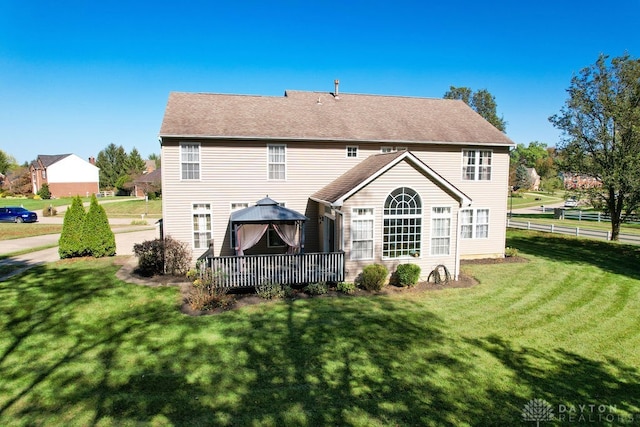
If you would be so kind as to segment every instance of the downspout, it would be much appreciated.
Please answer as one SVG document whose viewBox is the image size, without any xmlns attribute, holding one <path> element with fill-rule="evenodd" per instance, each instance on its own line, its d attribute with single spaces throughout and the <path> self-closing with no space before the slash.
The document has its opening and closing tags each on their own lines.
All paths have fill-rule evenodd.
<svg viewBox="0 0 640 427">
<path fill-rule="evenodd" d="M 459 276 L 460 266 L 460 251 L 461 229 L 461 210 L 459 206 L 457 214 L 457 227 L 456 242 L 455 259 L 454 280 L 457 281 Z"/>
</svg>

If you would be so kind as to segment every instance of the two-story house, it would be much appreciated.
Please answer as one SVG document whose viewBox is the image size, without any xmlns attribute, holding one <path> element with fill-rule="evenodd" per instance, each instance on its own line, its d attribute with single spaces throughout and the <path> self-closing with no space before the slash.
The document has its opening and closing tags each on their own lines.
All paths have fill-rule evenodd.
<svg viewBox="0 0 640 427">
<path fill-rule="evenodd" d="M 441 264 L 457 279 L 460 258 L 504 257 L 508 186 L 509 150 L 515 143 L 461 101 L 391 96 L 341 94 L 336 83 L 334 93 L 286 91 L 283 97 L 192 93 L 170 93 L 161 129 L 163 217 L 165 235 L 188 243 L 196 258 L 209 249 L 209 256 L 296 253 L 344 253 L 344 280 L 353 280 L 366 264 L 383 263 L 393 272 L 398 263 L 418 263 L 424 277 Z M 278 218 L 290 226 L 288 231 L 278 227 Z"/>
<path fill-rule="evenodd" d="M 95 159 L 92 157 L 87 161 L 74 154 L 62 154 L 60 155 L 38 155 L 37 159 L 31 163 L 30 169 L 33 193 L 35 194 L 41 189 L 43 184 L 47 184 L 52 197 L 86 196 L 99 193 L 99 168 L 95 166 Z"/>
</svg>

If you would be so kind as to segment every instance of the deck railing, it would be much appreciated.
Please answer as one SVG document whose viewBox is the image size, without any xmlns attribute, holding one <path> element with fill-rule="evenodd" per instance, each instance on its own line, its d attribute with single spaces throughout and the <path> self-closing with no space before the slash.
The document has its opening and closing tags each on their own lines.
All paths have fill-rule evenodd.
<svg viewBox="0 0 640 427">
<path fill-rule="evenodd" d="M 225 288 L 236 287 L 252 287 L 268 281 L 288 285 L 321 282 L 340 282 L 344 280 L 344 252 L 334 252 L 330 253 L 318 253 L 262 255 L 228 256 L 207 258 L 203 260 L 205 266 L 214 275 L 217 285 Z"/>
</svg>

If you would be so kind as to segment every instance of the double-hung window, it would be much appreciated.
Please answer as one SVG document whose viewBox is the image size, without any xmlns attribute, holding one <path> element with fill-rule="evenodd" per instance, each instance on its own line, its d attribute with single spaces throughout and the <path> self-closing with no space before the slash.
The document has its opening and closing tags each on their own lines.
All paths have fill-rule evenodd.
<svg viewBox="0 0 640 427">
<path fill-rule="evenodd" d="M 181 180 L 200 180 L 200 143 L 183 143 L 180 145 L 181 165 Z"/>
<path fill-rule="evenodd" d="M 196 249 L 204 249 L 208 247 L 208 244 L 212 237 L 212 222 L 211 205 L 207 203 L 195 203 L 192 205 L 193 239 L 193 247 Z"/>
<path fill-rule="evenodd" d="M 267 146 L 268 148 L 268 180 L 286 180 L 286 145 L 271 145 L 271 144 Z"/>
<path fill-rule="evenodd" d="M 492 151 L 488 150 L 463 150 L 463 165 L 462 174 L 464 180 L 485 181 L 491 180 L 492 160 Z"/>
<path fill-rule="evenodd" d="M 421 251 L 422 219 L 422 206 L 420 196 L 413 189 L 406 187 L 400 187 L 393 191 L 387 198 L 385 202 L 383 214 L 383 258 L 395 258 L 415 256 L 419 256 Z"/>
<path fill-rule="evenodd" d="M 450 251 L 451 235 L 451 207 L 432 207 L 431 232 L 431 255 L 449 255 Z"/>
<path fill-rule="evenodd" d="M 489 209 L 466 209 L 461 211 L 461 237 L 465 239 L 473 239 L 488 238 L 489 220 Z"/>
<path fill-rule="evenodd" d="M 352 210 L 351 229 L 351 259 L 356 259 L 360 260 L 367 259 L 373 259 L 374 233 L 374 212 L 373 208 L 355 208 Z"/>
</svg>

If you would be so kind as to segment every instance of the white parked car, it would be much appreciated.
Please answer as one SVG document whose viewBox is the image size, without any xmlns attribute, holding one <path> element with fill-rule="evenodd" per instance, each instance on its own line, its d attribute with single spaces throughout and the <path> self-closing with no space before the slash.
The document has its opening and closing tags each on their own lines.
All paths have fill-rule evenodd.
<svg viewBox="0 0 640 427">
<path fill-rule="evenodd" d="M 567 207 L 574 208 L 578 206 L 578 200 L 575 198 L 570 198 L 564 201 L 564 207 Z"/>
</svg>

